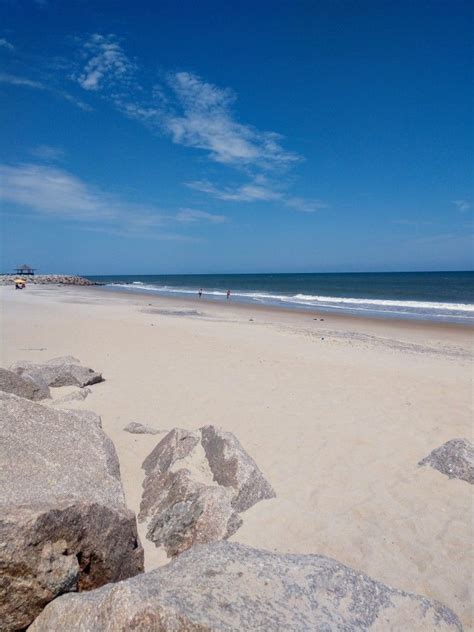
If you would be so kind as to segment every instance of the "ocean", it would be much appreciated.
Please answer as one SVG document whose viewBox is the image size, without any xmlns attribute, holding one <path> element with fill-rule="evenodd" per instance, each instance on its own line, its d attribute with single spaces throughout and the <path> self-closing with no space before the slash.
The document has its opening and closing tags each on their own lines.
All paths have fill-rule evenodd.
<svg viewBox="0 0 474 632">
<path fill-rule="evenodd" d="M 110 289 L 164 296 L 198 297 L 198 290 L 202 288 L 204 297 L 216 301 L 226 301 L 226 292 L 230 289 L 232 301 L 324 312 L 383 317 L 417 319 L 464 323 L 474 323 L 474 272 L 411 272 L 407 273 L 332 273 L 282 274 L 220 274 L 198 275 L 145 275 L 89 276 L 91 280 L 102 282 Z"/>
</svg>

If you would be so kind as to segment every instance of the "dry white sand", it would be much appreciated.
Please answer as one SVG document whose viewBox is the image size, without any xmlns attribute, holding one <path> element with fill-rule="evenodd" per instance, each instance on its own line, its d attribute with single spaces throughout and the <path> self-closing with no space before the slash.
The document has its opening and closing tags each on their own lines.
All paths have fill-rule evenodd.
<svg viewBox="0 0 474 632">
<path fill-rule="evenodd" d="M 473 529 L 472 486 L 463 481 L 451 480 L 429 467 L 417 468 L 418 461 L 447 440 L 458 437 L 472 438 L 472 329 L 303 314 L 252 307 L 112 294 L 93 288 L 28 287 L 23 292 L 1 287 L 2 335 L 1 365 L 6 366 L 19 359 L 44 360 L 60 355 L 75 355 L 86 365 L 103 372 L 106 382 L 92 387 L 92 394 L 83 402 L 71 406 L 91 409 L 102 415 L 103 425 L 117 447 L 128 505 L 138 512 L 143 476 L 141 463 L 163 435 L 132 435 L 122 430 L 131 420 L 167 430 L 177 426 L 192 429 L 211 422 L 235 433 L 272 484 L 278 497 L 258 504 L 242 515 L 245 524 L 231 539 L 254 546 L 281 551 L 324 554 L 361 570 L 390 585 L 438 599 L 453 609 L 469 628 L 473 625 L 472 610 L 473 563 L 472 554 Z M 166 560 L 141 533 L 148 569 Z M 56 389 L 55 398 L 64 394 L 66 389 Z"/>
</svg>

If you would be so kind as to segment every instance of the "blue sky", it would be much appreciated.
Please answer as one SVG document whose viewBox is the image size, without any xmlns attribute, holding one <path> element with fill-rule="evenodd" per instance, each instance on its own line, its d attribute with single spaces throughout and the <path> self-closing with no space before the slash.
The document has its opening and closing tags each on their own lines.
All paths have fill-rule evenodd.
<svg viewBox="0 0 474 632">
<path fill-rule="evenodd" d="M 0 73 L 2 141 L 0 155 L 3 272 L 25 261 L 42 271 L 90 274 L 323 271 L 457 270 L 473 268 L 472 111 L 472 9 L 468 1 L 296 1 L 184 2 L 17 0 L 0 1 Z"/>
</svg>

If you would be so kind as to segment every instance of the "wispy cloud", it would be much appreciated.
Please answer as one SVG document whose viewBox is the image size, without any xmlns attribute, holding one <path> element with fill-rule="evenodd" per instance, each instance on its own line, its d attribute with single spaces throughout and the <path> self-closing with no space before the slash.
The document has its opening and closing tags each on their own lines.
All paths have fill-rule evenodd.
<svg viewBox="0 0 474 632">
<path fill-rule="evenodd" d="M 15 49 L 14 45 L 4 38 L 0 38 L 0 48 L 3 48 L 9 51 L 13 51 Z"/>
<path fill-rule="evenodd" d="M 237 96 L 230 88 L 217 86 L 190 72 L 168 73 L 160 86 L 155 83 L 148 89 L 138 81 L 139 69 L 136 63 L 127 56 L 118 38 L 113 35 L 103 35 L 95 33 L 82 45 L 82 67 L 73 74 L 73 78 L 85 90 L 99 94 L 127 117 L 138 121 L 154 132 L 169 136 L 173 143 L 205 151 L 209 160 L 243 171 L 250 177 L 250 181 L 237 187 L 219 187 L 204 179 L 187 183 L 188 187 L 208 194 L 223 201 L 280 201 L 284 206 L 300 212 L 312 213 L 328 206 L 323 202 L 291 195 L 281 192 L 285 187 L 283 172 L 304 158 L 283 147 L 283 136 L 273 131 L 262 131 L 251 125 L 238 120 L 234 110 Z M 267 181 L 267 175 L 278 173 L 279 183 L 275 186 Z"/>
<path fill-rule="evenodd" d="M 84 60 L 83 67 L 72 76 L 85 90 L 99 92 L 105 89 L 112 89 L 106 97 L 126 115 L 169 135 L 174 143 L 207 151 L 211 160 L 233 166 L 250 166 L 265 169 L 287 166 L 301 159 L 297 154 L 283 149 L 281 142 L 284 137 L 272 131 L 261 131 L 250 125 L 239 122 L 232 111 L 236 96 L 231 89 L 219 87 L 190 72 L 169 73 L 163 85 L 155 85 L 148 91 L 134 82 L 138 67 L 126 54 L 117 37 L 113 35 L 103 35 L 95 33 L 83 46 L 82 55 Z"/>
<path fill-rule="evenodd" d="M 65 157 L 65 153 L 63 149 L 56 147 L 48 145 L 41 145 L 31 148 L 30 153 L 37 158 L 47 161 L 56 161 L 61 160 Z"/>
<path fill-rule="evenodd" d="M 206 180 L 204 181 L 193 181 L 185 183 L 187 187 L 210 195 L 218 199 L 226 201 L 264 201 L 277 200 L 282 198 L 282 194 L 266 186 L 254 182 L 234 188 L 219 188 Z"/>
<path fill-rule="evenodd" d="M 207 180 L 201 181 L 193 181 L 185 183 L 187 187 L 207 194 L 219 200 L 237 202 L 279 202 L 283 205 L 294 210 L 305 213 L 313 213 L 328 208 L 328 204 L 318 200 L 312 200 L 300 197 L 294 197 L 277 189 L 269 183 L 265 177 L 258 177 L 249 183 L 233 188 L 228 187 L 224 188 L 219 188 Z"/>
<path fill-rule="evenodd" d="M 321 201 L 317 200 L 312 200 L 299 197 L 287 197 L 285 200 L 285 205 L 297 211 L 305 213 L 314 213 L 321 210 L 329 207 L 329 205 Z"/>
<path fill-rule="evenodd" d="M 177 213 L 176 218 L 179 222 L 186 223 L 206 222 L 207 223 L 221 224 L 227 221 L 227 217 L 223 215 L 213 214 L 199 210 L 187 208 L 182 209 Z"/>
<path fill-rule="evenodd" d="M 81 220 L 107 220 L 117 217 L 122 210 L 115 207 L 110 198 L 64 170 L 48 166 L 35 164 L 7 165 L 0 165 L 0 177 L 2 184 L 0 195 L 3 201 L 25 206 L 42 214 Z"/>
<path fill-rule="evenodd" d="M 460 200 L 453 200 L 452 203 L 457 207 L 459 211 L 464 212 L 468 211 L 471 207 L 471 203 L 469 201 L 462 199 L 458 199 Z"/>
<path fill-rule="evenodd" d="M 87 104 L 67 92 L 55 88 L 44 83 L 43 82 L 5 73 L 0 73 L 0 83 L 8 84 L 13 86 L 29 88 L 51 93 L 71 103 L 77 107 L 85 111 L 92 111 L 92 108 Z"/>
<path fill-rule="evenodd" d="M 83 53 L 87 60 L 82 72 L 74 76 L 80 86 L 86 90 L 97 91 L 118 81 L 123 82 L 128 80 L 131 76 L 135 68 L 135 66 L 124 53 L 120 44 L 114 35 L 108 35 L 94 34 L 90 38 L 84 45 L 84 49 Z"/>
<path fill-rule="evenodd" d="M 208 151 L 211 159 L 217 162 L 233 165 L 253 165 L 262 168 L 281 166 L 297 161 L 299 157 L 294 153 L 284 150 L 281 144 L 282 137 L 274 132 L 260 131 L 249 125 L 238 122 L 234 116 L 231 107 L 236 98 L 233 92 L 227 88 L 222 89 L 210 83 L 204 81 L 197 75 L 187 72 L 179 72 L 169 76 L 168 84 L 173 92 L 177 105 L 177 113 L 167 113 L 164 123 L 175 143 Z"/>
<path fill-rule="evenodd" d="M 16 86 L 33 88 L 40 90 L 46 90 L 46 86 L 40 82 L 26 78 L 4 73 L 0 73 L 0 82 Z"/>
<path fill-rule="evenodd" d="M 225 216 L 194 209 L 181 209 L 177 212 L 164 212 L 156 207 L 132 203 L 91 184 L 61 168 L 40 164 L 23 164 L 15 165 L 1 164 L 0 169 L 0 180 L 2 184 L 0 191 L 0 199 L 4 204 L 4 212 L 6 212 L 5 203 L 14 204 L 42 216 L 84 223 L 92 230 L 103 232 L 119 231 L 147 235 L 152 234 L 160 239 L 189 240 L 193 237 L 170 232 L 164 227 L 176 227 L 185 223 L 195 223 L 199 222 L 220 224 L 228 220 Z"/>
</svg>

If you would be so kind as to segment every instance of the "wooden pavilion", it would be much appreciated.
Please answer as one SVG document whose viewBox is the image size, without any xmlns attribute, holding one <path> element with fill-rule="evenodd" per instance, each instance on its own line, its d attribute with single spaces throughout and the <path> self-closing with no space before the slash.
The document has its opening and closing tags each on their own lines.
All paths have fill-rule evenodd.
<svg viewBox="0 0 474 632">
<path fill-rule="evenodd" d="M 26 275 L 33 276 L 35 273 L 35 269 L 30 267 L 30 266 L 25 264 L 21 266 L 19 266 L 15 269 L 15 273 L 18 275 Z"/>
</svg>

